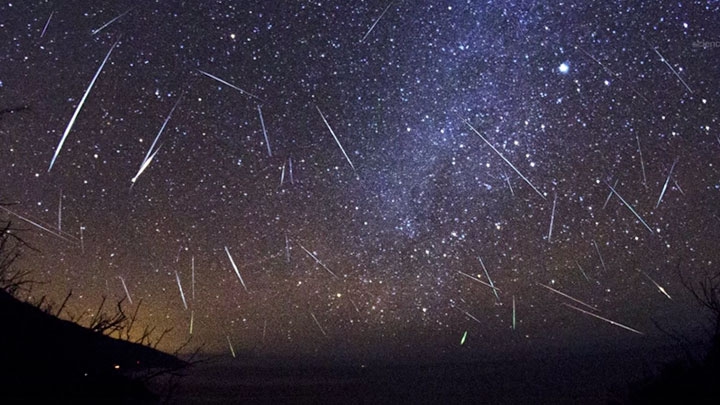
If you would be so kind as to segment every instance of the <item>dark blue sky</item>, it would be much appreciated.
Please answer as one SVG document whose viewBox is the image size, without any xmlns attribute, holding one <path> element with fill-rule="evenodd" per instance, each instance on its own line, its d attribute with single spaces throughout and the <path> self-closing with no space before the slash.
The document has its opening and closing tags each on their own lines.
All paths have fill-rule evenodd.
<svg viewBox="0 0 720 405">
<path fill-rule="evenodd" d="M 451 356 L 554 346 L 612 344 L 660 336 L 652 321 L 676 328 L 693 328 L 696 310 L 679 280 L 678 268 L 693 279 L 715 269 L 718 259 L 720 172 L 717 2 L 572 2 L 547 6 L 528 2 L 415 2 L 395 1 L 191 2 L 5 2 L 0 5 L 0 109 L 28 106 L 25 110 L 0 115 L 0 183 L 2 202 L 18 202 L 1 215 L 22 223 L 17 214 L 44 226 L 49 232 L 28 224 L 28 238 L 42 253 L 28 253 L 24 262 L 44 284 L 32 292 L 59 300 L 72 288 L 69 315 L 91 316 L 103 294 L 118 299 L 129 294 L 145 324 L 175 328 L 166 348 L 186 340 L 193 317 L 193 339 L 214 351 L 226 351 L 228 337 L 237 349 L 269 354 L 328 353 L 356 357 L 427 352 Z M 639 335 L 562 304 L 589 309 L 555 291 L 588 303 L 596 314 L 646 334 Z M 237 265 L 247 291 L 238 278 L 227 252 Z M 184 306 L 176 278 L 180 278 L 188 309 Z"/>
</svg>

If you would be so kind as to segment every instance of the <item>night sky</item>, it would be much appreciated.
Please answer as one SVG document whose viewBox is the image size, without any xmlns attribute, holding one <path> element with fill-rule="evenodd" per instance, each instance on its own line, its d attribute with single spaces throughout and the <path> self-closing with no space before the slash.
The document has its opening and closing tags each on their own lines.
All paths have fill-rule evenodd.
<svg viewBox="0 0 720 405">
<path fill-rule="evenodd" d="M 22 263 L 41 284 L 31 294 L 59 301 L 72 289 L 66 315 L 89 321 L 103 295 L 124 302 L 129 313 L 140 303 L 139 324 L 175 328 L 159 348 L 171 351 L 188 338 L 193 317 L 193 344 L 206 344 L 204 351 L 230 354 L 228 340 L 237 353 L 319 355 L 358 358 L 429 355 L 464 357 L 541 348 L 579 348 L 605 344 L 618 347 L 663 337 L 653 322 L 682 331 L 694 329 L 702 320 L 682 284 L 677 269 L 692 280 L 718 268 L 720 231 L 720 28 L 720 4 L 715 1 L 536 2 L 424 1 L 50 1 L 20 1 L 0 4 L 0 200 L 9 204 L 0 216 L 29 231 L 22 235 L 40 252 L 27 251 Z M 582 308 L 641 333 L 590 316 Z"/>
</svg>

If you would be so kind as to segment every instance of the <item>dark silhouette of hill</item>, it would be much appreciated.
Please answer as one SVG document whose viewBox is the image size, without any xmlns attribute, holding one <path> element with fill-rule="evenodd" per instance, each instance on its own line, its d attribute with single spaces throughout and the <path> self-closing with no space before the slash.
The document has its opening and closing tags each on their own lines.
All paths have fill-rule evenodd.
<svg viewBox="0 0 720 405">
<path fill-rule="evenodd" d="M 20 301 L 0 288 L 0 403 L 113 403 L 156 403 L 160 399 L 147 389 L 141 380 L 133 377 L 152 370 L 175 370 L 188 366 L 185 362 L 175 357 L 143 345 L 112 338 L 74 323 L 57 318 L 28 303 Z"/>
</svg>

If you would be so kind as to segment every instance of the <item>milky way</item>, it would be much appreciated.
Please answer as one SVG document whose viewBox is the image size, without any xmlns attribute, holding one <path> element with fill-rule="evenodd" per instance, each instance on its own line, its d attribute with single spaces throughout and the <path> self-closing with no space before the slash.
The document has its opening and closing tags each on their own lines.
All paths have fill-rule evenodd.
<svg viewBox="0 0 720 405">
<path fill-rule="evenodd" d="M 103 295 L 138 306 L 142 324 L 175 328 L 163 347 L 169 351 L 187 338 L 193 317 L 193 342 L 206 344 L 206 350 L 229 353 L 228 341 L 236 351 L 371 356 L 404 353 L 479 354 L 525 347 L 572 347 L 606 341 L 613 344 L 660 335 L 653 322 L 676 328 L 692 329 L 694 309 L 678 273 L 697 278 L 714 269 L 718 260 L 720 178 L 718 5 L 714 2 L 572 2 L 554 6 L 525 2 L 413 2 L 399 1 L 188 2 L 63 2 L 25 1 L 0 4 L 0 151 L 1 199 L 11 211 L 2 216 L 28 229 L 25 236 L 40 252 L 26 252 L 23 263 L 42 284 L 30 293 L 60 301 L 72 289 L 66 316 L 92 317 Z"/>
</svg>

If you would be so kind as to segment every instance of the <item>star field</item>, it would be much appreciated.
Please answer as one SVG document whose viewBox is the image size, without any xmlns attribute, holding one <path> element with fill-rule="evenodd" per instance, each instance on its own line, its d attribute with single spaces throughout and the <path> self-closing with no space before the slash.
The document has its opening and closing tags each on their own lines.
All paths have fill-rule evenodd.
<svg viewBox="0 0 720 405">
<path fill-rule="evenodd" d="M 391 356 L 405 354 L 474 355 L 532 347 L 580 347 L 662 337 L 652 321 L 691 331 L 700 319 L 677 271 L 693 279 L 715 270 L 718 261 L 720 161 L 717 4 L 713 2 L 572 2 L 555 5 L 469 1 L 429 2 L 253 1 L 240 3 L 221 0 L 200 2 L 16 2 L 0 4 L 0 110 L 0 183 L 6 218 L 29 229 L 26 238 L 41 252 L 27 254 L 22 262 L 42 284 L 31 292 L 60 300 L 72 289 L 68 314 L 92 317 L 103 294 L 117 300 L 129 295 L 144 324 L 175 328 L 162 348 L 170 350 L 187 339 L 192 316 L 194 341 L 215 352 L 228 352 L 228 338 L 236 350 L 261 354 L 330 353 L 339 356 Z M 643 333 L 638 335 L 562 304 L 581 305 L 542 286 L 548 286 L 596 308 L 597 314 Z M 44 231 L 18 218 L 17 214 L 45 227 Z M 98 71 L 81 109 L 77 107 Z"/>
</svg>

